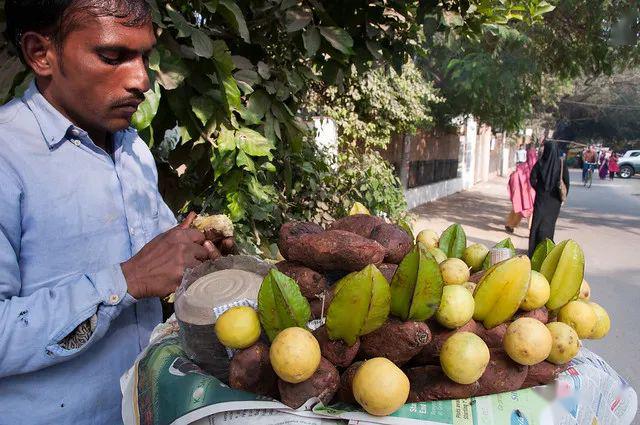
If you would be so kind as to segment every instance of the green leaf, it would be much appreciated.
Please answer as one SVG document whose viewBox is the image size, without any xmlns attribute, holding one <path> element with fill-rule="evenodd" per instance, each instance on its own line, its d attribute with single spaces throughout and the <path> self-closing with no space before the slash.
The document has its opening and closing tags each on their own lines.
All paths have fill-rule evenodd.
<svg viewBox="0 0 640 425">
<path fill-rule="evenodd" d="M 236 158 L 236 165 L 254 174 L 256 173 L 255 163 L 247 154 L 242 151 L 238 151 Z"/>
<path fill-rule="evenodd" d="M 153 61 L 153 66 L 151 69 L 155 69 L 158 82 L 167 90 L 175 90 L 190 74 L 189 70 L 179 56 L 173 54 L 165 48 L 159 47 L 157 50 L 157 58 L 154 54 Z M 151 57 L 150 59 L 150 68 L 151 66 Z"/>
<path fill-rule="evenodd" d="M 380 60 L 383 56 L 383 54 L 382 50 L 380 46 L 377 42 L 368 40 L 365 44 L 366 44 L 367 48 L 372 55 L 376 60 Z"/>
<path fill-rule="evenodd" d="M 216 62 L 216 68 L 221 70 L 225 73 L 230 74 L 235 67 L 233 60 L 228 47 L 224 41 L 220 40 L 215 40 L 213 43 L 213 56 Z"/>
<path fill-rule="evenodd" d="M 550 12 L 554 10 L 557 7 L 545 1 L 541 1 L 535 8 L 535 11 L 532 16 L 534 18 Z"/>
<path fill-rule="evenodd" d="M 253 70 L 254 66 L 253 65 L 249 59 L 243 56 L 237 55 L 233 55 L 232 58 L 233 63 L 235 67 L 235 68 L 243 70 Z"/>
<path fill-rule="evenodd" d="M 218 11 L 246 43 L 250 43 L 250 36 L 245 19 L 241 10 L 234 0 L 219 0 L 219 6 Z"/>
<path fill-rule="evenodd" d="M 191 98 L 192 111 L 204 126 L 210 118 L 214 114 L 215 108 L 214 103 L 211 98 L 203 96 Z"/>
<path fill-rule="evenodd" d="M 322 36 L 337 50 L 345 54 L 349 55 L 353 54 L 353 40 L 349 34 L 343 29 L 338 27 L 319 27 L 319 30 Z"/>
<path fill-rule="evenodd" d="M 257 90 L 256 92 L 251 95 L 247 103 L 247 109 L 255 114 L 259 118 L 257 119 L 262 119 L 269 108 L 271 101 L 269 97 L 265 91 L 261 90 Z"/>
<path fill-rule="evenodd" d="M 245 69 L 243 69 L 233 74 L 234 78 L 239 81 L 243 81 L 251 86 L 253 86 L 261 82 L 261 78 L 256 71 Z"/>
<path fill-rule="evenodd" d="M 443 11 L 443 19 L 446 26 L 451 27 L 459 27 L 463 25 L 464 25 L 464 21 L 462 17 L 459 13 L 451 11 Z"/>
<path fill-rule="evenodd" d="M 191 36 L 193 45 L 194 47 L 194 51 L 198 56 L 206 58 L 211 58 L 213 54 L 213 45 L 211 40 L 208 35 L 199 29 L 194 29 L 194 30 Z"/>
<path fill-rule="evenodd" d="M 246 199 L 245 195 L 241 192 L 236 192 L 234 193 L 230 193 L 226 195 L 227 203 L 227 207 L 229 211 L 229 215 L 230 219 L 234 222 L 240 221 L 244 219 L 246 215 Z"/>
<path fill-rule="evenodd" d="M 156 81 L 153 88 L 146 92 L 145 93 L 145 99 L 139 106 L 132 118 L 132 123 L 137 130 L 140 131 L 150 126 L 153 119 L 157 113 L 161 97 L 161 93 L 159 83 Z"/>
<path fill-rule="evenodd" d="M 308 25 L 312 18 L 312 14 L 310 10 L 299 7 L 294 7 L 296 8 L 291 8 L 286 11 L 285 18 L 286 23 L 285 27 L 287 32 L 293 32 L 298 31 L 304 28 Z"/>
<path fill-rule="evenodd" d="M 258 73 L 263 79 L 267 80 L 271 78 L 271 71 L 269 65 L 259 60 L 258 65 Z"/>
<path fill-rule="evenodd" d="M 220 129 L 219 135 L 217 141 L 218 148 L 221 152 L 230 151 L 235 151 L 236 147 L 236 141 L 235 136 L 233 131 L 226 128 L 225 126 Z"/>
<path fill-rule="evenodd" d="M 184 17 L 170 5 L 167 3 L 166 9 L 169 17 L 178 31 L 177 38 L 189 37 L 191 35 L 194 29 Z"/>
<path fill-rule="evenodd" d="M 269 172 L 271 172 L 275 173 L 276 171 L 276 167 L 270 162 L 266 162 L 261 165 L 261 168 Z"/>
<path fill-rule="evenodd" d="M 320 34 L 316 26 L 309 26 L 302 34 L 303 44 L 309 58 L 315 56 L 320 46 L 321 41 Z"/>
<path fill-rule="evenodd" d="M 237 147 L 250 156 L 269 156 L 271 150 L 276 147 L 265 137 L 259 133 L 248 128 L 242 128 L 236 132 Z"/>
<path fill-rule="evenodd" d="M 257 199 L 264 202 L 269 202 L 270 198 L 267 192 L 269 188 L 260 184 L 256 178 L 252 176 L 249 180 L 247 187 L 251 195 Z"/>
</svg>

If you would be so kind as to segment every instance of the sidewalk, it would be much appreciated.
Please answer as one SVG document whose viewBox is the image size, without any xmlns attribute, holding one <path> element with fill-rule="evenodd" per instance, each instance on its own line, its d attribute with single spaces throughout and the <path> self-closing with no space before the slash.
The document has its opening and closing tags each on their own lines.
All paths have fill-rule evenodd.
<svg viewBox="0 0 640 425">
<path fill-rule="evenodd" d="M 511 208 L 507 186 L 508 179 L 504 177 L 495 177 L 489 181 L 480 183 L 467 191 L 460 192 L 433 202 L 421 205 L 409 211 L 414 215 L 413 228 L 416 235 L 421 230 L 429 228 L 440 233 L 453 223 L 458 223 L 464 227 L 469 243 L 481 243 L 490 248 L 496 243 L 509 236 L 517 249 L 526 251 L 528 247 L 528 238 L 529 232 L 526 220 L 523 220 L 513 234 L 506 233 L 504 227 L 505 219 Z"/>
</svg>

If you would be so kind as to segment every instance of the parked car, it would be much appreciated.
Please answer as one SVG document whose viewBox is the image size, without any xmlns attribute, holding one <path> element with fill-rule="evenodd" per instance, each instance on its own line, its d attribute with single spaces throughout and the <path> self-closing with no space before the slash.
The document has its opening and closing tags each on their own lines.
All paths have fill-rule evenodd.
<svg viewBox="0 0 640 425">
<path fill-rule="evenodd" d="M 618 162 L 620 169 L 619 176 L 626 179 L 632 177 L 636 173 L 640 173 L 640 150 L 629 150 L 621 157 L 620 157 Z"/>
</svg>

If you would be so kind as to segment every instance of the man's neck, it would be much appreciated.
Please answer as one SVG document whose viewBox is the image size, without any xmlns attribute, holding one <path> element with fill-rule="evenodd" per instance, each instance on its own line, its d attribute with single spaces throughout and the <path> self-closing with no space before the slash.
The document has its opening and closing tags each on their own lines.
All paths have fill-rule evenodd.
<svg viewBox="0 0 640 425">
<path fill-rule="evenodd" d="M 103 130 L 93 129 L 88 125 L 83 123 L 62 105 L 56 99 L 49 88 L 49 84 L 45 81 L 37 79 L 36 84 L 38 90 L 42 95 L 53 107 L 70 121 L 74 125 L 86 131 L 94 144 L 108 152 L 109 150 L 109 136 L 107 132 Z"/>
</svg>

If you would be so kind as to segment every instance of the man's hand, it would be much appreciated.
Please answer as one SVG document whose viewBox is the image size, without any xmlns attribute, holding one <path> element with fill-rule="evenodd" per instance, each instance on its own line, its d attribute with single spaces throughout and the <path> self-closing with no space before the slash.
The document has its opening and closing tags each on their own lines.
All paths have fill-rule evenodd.
<svg viewBox="0 0 640 425">
<path fill-rule="evenodd" d="M 195 215 L 190 214 L 184 222 L 172 229 L 159 235 L 142 248 L 138 253 L 129 260 L 121 264 L 122 270 L 127 283 L 129 294 L 137 299 L 152 297 L 164 297 L 176 290 L 180 283 L 184 272 L 186 268 L 193 268 L 203 261 L 220 255 L 219 251 L 211 242 L 207 241 L 203 233 L 189 227 Z"/>
</svg>

